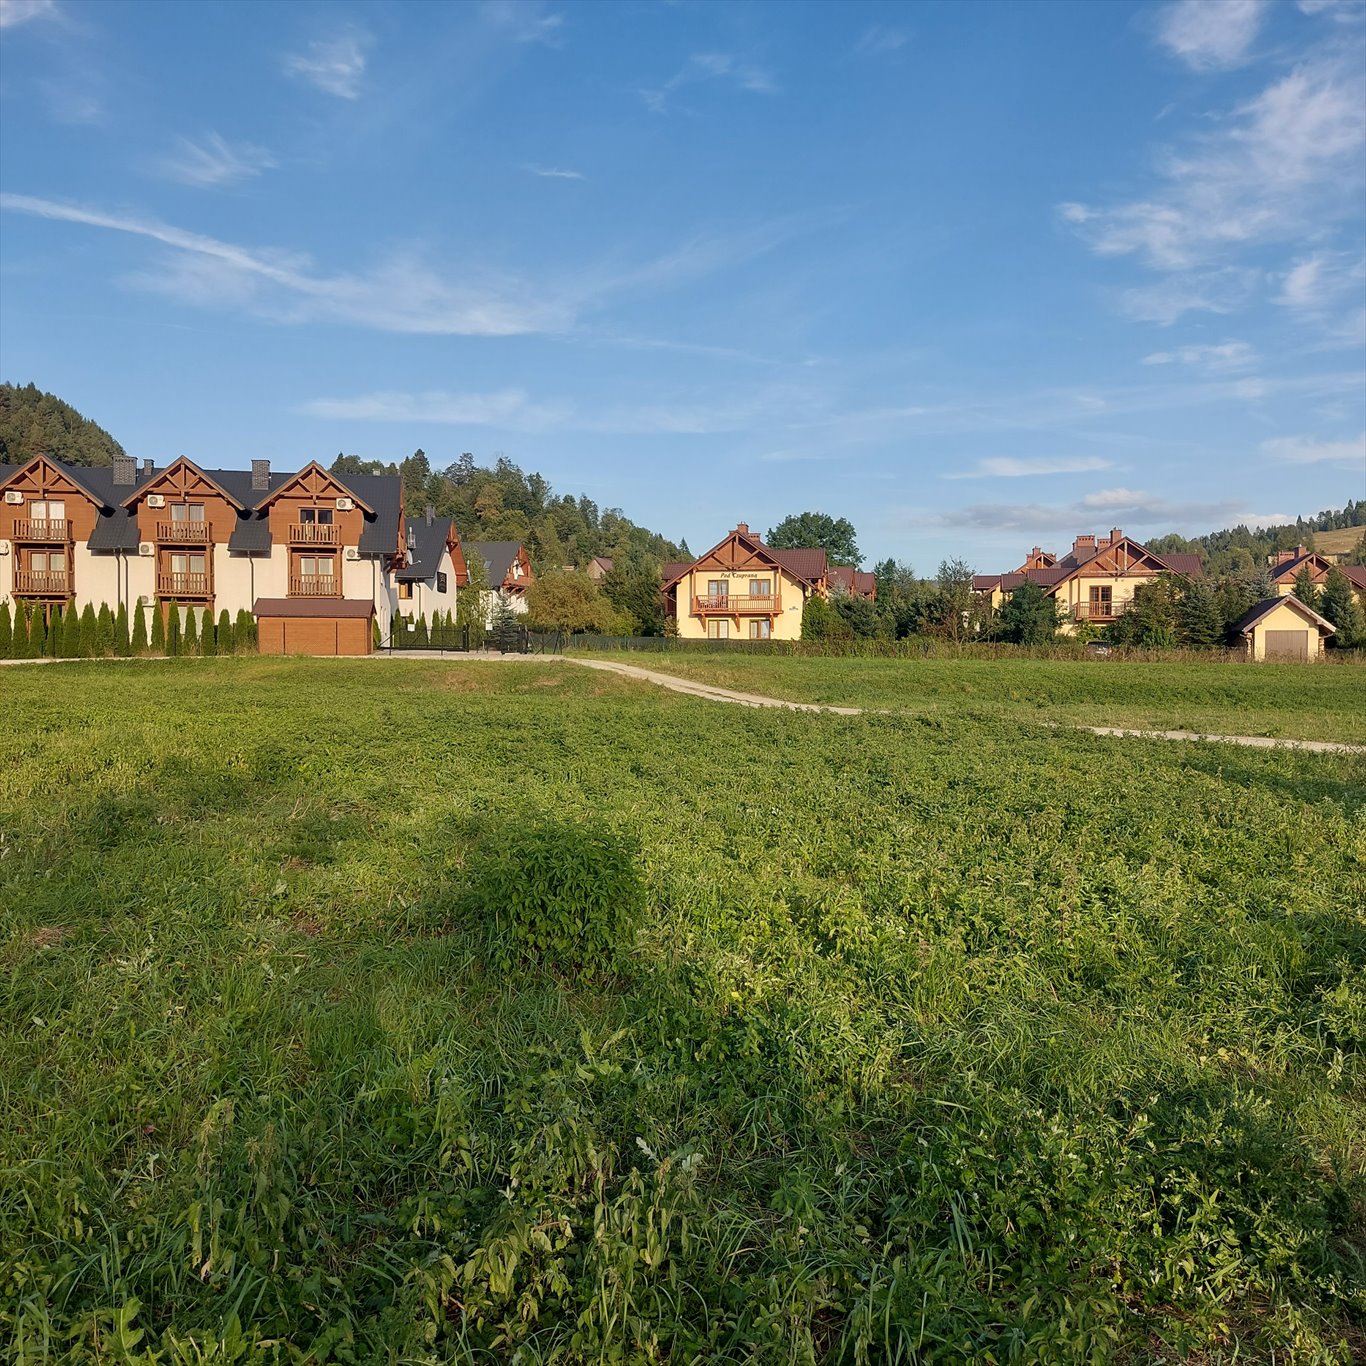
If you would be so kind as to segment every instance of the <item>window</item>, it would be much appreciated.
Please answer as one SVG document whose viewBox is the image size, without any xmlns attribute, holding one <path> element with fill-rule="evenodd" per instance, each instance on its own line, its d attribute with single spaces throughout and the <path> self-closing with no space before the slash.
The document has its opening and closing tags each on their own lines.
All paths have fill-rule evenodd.
<svg viewBox="0 0 1366 1366">
<path fill-rule="evenodd" d="M 66 569 L 65 551 L 35 551 L 30 553 L 29 562 L 29 571 L 35 573 L 64 574 Z"/>
<path fill-rule="evenodd" d="M 771 635 L 771 622 L 767 619 L 756 619 L 749 622 L 749 637 L 753 640 L 762 640 L 769 639 Z"/>
<path fill-rule="evenodd" d="M 334 556 L 301 556 L 299 562 L 300 574 L 305 577 L 332 578 L 334 571 Z"/>
<path fill-rule="evenodd" d="M 401 600 L 411 599 L 413 595 L 412 583 L 408 581 L 400 581 L 398 584 L 398 598 Z"/>
<path fill-rule="evenodd" d="M 1089 607 L 1091 616 L 1112 616 L 1112 588 L 1108 586 L 1091 586 L 1089 590 Z"/>
<path fill-rule="evenodd" d="M 324 525 L 329 526 L 333 524 L 333 508 L 322 508 L 304 507 L 299 509 L 299 519 L 301 525 Z"/>
<path fill-rule="evenodd" d="M 170 559 L 171 572 L 176 575 L 205 575 L 207 571 L 206 555 L 200 554 L 171 554 Z"/>
<path fill-rule="evenodd" d="M 172 521 L 178 523 L 203 523 L 205 519 L 205 505 L 192 503 L 175 504 L 170 507 Z"/>
<path fill-rule="evenodd" d="M 771 580 L 766 578 L 764 579 L 754 579 L 750 580 L 749 591 L 751 596 L 762 597 L 766 597 L 771 596 Z"/>
<path fill-rule="evenodd" d="M 721 640 L 729 639 L 730 621 L 723 619 L 716 619 L 708 622 L 708 638 Z"/>
<path fill-rule="evenodd" d="M 436 591 L 440 594 L 445 594 L 448 590 L 448 578 L 445 572 L 438 572 L 436 576 Z"/>
<path fill-rule="evenodd" d="M 38 521 L 64 521 L 66 516 L 64 501 L 56 500 L 39 500 L 30 502 L 29 507 L 30 519 Z"/>
<path fill-rule="evenodd" d="M 708 596 L 713 598 L 722 597 L 728 597 L 729 582 L 726 580 L 709 580 L 707 591 Z"/>
</svg>

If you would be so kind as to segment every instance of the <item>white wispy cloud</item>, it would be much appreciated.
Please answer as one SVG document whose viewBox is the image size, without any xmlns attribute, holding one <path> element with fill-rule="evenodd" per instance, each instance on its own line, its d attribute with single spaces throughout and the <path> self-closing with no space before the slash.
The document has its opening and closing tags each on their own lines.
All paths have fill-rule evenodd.
<svg viewBox="0 0 1366 1366">
<path fill-rule="evenodd" d="M 1217 344 L 1192 344 L 1165 351 L 1151 353 L 1143 358 L 1143 365 L 1157 365 L 1178 364 L 1216 372 L 1227 372 L 1250 368 L 1258 362 L 1257 352 L 1249 343 L 1242 341 L 1227 341 Z"/>
<path fill-rule="evenodd" d="M 1356 258 L 1340 253 L 1318 252 L 1298 260 L 1283 274 L 1277 302 L 1297 312 L 1311 314 L 1330 309 L 1345 299 L 1359 300 L 1366 289 L 1366 258 Z"/>
<path fill-rule="evenodd" d="M 1103 518 L 1107 529 L 1121 519 L 1123 528 L 1198 530 L 1240 525 L 1263 526 L 1286 523 L 1293 519 L 1280 512 L 1267 513 L 1251 511 L 1246 503 L 1236 499 L 1180 501 L 1138 490 L 1119 488 L 1098 491 L 1077 501 L 1060 504 L 1017 504 L 985 503 L 973 504 L 923 519 L 925 525 L 945 528 L 1064 536 L 1069 542 L 1072 535 L 1094 529 L 1098 518 Z"/>
<path fill-rule="evenodd" d="M 0 29 L 8 29 L 39 19 L 57 20 L 62 17 L 55 0 L 0 0 Z"/>
<path fill-rule="evenodd" d="M 283 67 L 287 74 L 302 80 L 331 95 L 348 100 L 358 100 L 368 59 L 367 50 L 373 40 L 368 33 L 355 27 L 349 27 L 337 34 L 311 42 L 303 53 L 289 55 L 284 58 Z"/>
<path fill-rule="evenodd" d="M 468 426 L 490 426 L 541 429 L 563 416 L 563 410 L 533 404 L 523 390 L 512 388 L 485 393 L 381 391 L 344 398 L 319 398 L 301 405 L 299 411 L 307 415 L 325 419 L 350 421 L 395 422 Z"/>
<path fill-rule="evenodd" d="M 1177 273 L 1148 285 L 1135 286 L 1122 291 L 1119 297 L 1120 311 L 1133 318 L 1165 326 L 1173 324 L 1188 312 L 1207 312 L 1224 315 L 1237 311 L 1250 301 L 1262 278 L 1256 270 L 1231 267 L 1216 270 Z"/>
<path fill-rule="evenodd" d="M 134 284 L 192 304 L 242 307 L 282 322 L 329 320 L 403 333 L 459 335 L 503 335 L 563 330 L 571 316 L 563 303 L 548 300 L 516 279 L 488 284 L 450 281 L 412 257 L 393 255 L 368 272 L 329 274 L 316 271 L 307 255 L 271 249 L 251 249 L 167 225 L 155 219 L 108 212 L 24 195 L 2 194 L 0 209 L 124 233 L 158 242 L 176 253 L 154 270 L 133 277 Z"/>
<path fill-rule="evenodd" d="M 1143 197 L 1102 208 L 1075 202 L 1059 205 L 1060 215 L 1100 256 L 1135 256 L 1162 271 L 1186 271 L 1242 247 L 1301 239 L 1359 211 L 1366 140 L 1366 83 L 1358 49 L 1348 56 L 1324 54 L 1306 60 L 1185 146 L 1162 154 L 1158 183 Z"/>
<path fill-rule="evenodd" d="M 1263 452 L 1276 461 L 1295 465 L 1316 464 L 1332 464 L 1355 468 L 1359 472 L 1366 472 L 1366 432 L 1354 439 L 1335 439 L 1325 440 L 1307 436 L 1294 436 L 1268 439 L 1261 444 Z"/>
<path fill-rule="evenodd" d="M 1102 457 L 1085 456 L 1081 457 L 991 457 L 979 459 L 971 470 L 943 474 L 942 478 L 953 480 L 991 478 L 1008 478 L 1046 476 L 1094 472 L 1113 468 L 1113 462 Z"/>
<path fill-rule="evenodd" d="M 1366 9 L 1360 0 L 1298 0 L 1297 7 L 1303 13 L 1310 16 L 1325 15 L 1342 23 L 1357 23 L 1366 17 Z"/>
<path fill-rule="evenodd" d="M 157 174 L 190 186 L 212 188 L 229 186 L 254 177 L 266 170 L 274 168 L 277 163 L 267 150 L 245 143 L 231 144 L 214 131 L 197 141 L 182 136 L 177 138 L 175 149 L 169 154 L 155 161 L 151 167 Z"/>
<path fill-rule="evenodd" d="M 555 47 L 561 42 L 564 16 L 536 0 L 486 0 L 479 9 L 486 22 L 513 42 L 522 43 L 537 43 Z"/>
<path fill-rule="evenodd" d="M 695 54 L 670 78 L 659 88 L 643 89 L 639 92 L 649 110 L 658 113 L 666 112 L 671 98 L 680 88 L 701 82 L 720 80 L 752 93 L 777 94 L 779 88 L 772 74 L 767 69 L 726 53 Z"/>
<path fill-rule="evenodd" d="M 1266 8 L 1265 0 L 1178 0 L 1158 13 L 1157 34 L 1160 43 L 1189 66 L 1197 70 L 1225 69 L 1241 65 L 1248 57 L 1262 24 Z"/>
<path fill-rule="evenodd" d="M 910 41 L 910 34 L 906 30 L 879 24 L 873 24 L 864 29 L 854 46 L 853 50 L 856 55 L 867 56 L 885 55 L 897 52 Z"/>
<path fill-rule="evenodd" d="M 587 179 L 584 173 L 576 170 L 560 168 L 545 168 L 535 165 L 528 165 L 524 168 L 530 173 L 539 177 L 583 181 Z"/>
</svg>

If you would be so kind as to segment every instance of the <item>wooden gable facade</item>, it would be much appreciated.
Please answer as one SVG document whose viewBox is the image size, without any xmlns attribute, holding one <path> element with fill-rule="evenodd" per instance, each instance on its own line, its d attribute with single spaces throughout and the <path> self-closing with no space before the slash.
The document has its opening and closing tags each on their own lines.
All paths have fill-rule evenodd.
<svg viewBox="0 0 1366 1366">
<path fill-rule="evenodd" d="M 160 545 L 193 544 L 209 546 L 227 543 L 244 509 L 242 503 L 185 457 L 180 457 L 126 499 L 123 505 L 134 509 L 138 542 L 152 542 Z"/>
<path fill-rule="evenodd" d="M 272 543 L 297 547 L 331 547 L 339 549 L 358 546 L 365 523 L 365 514 L 374 512 L 336 476 L 316 462 L 311 462 L 260 501 L 257 507 L 267 515 Z M 400 554 L 400 528 L 396 527 L 394 554 Z"/>
<path fill-rule="evenodd" d="M 74 547 L 88 540 L 98 520 L 102 503 L 96 496 L 46 455 L 33 458 L 3 482 L 3 497 L 0 501 L 0 541 L 7 541 L 13 561 L 13 591 L 17 598 L 57 604 L 71 599 L 76 591 Z"/>
</svg>

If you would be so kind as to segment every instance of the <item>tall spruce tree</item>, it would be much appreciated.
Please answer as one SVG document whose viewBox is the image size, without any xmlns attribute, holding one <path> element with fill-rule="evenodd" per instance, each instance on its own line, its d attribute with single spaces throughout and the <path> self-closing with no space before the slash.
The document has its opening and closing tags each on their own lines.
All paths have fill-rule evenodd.
<svg viewBox="0 0 1366 1366">
<path fill-rule="evenodd" d="M 1348 578 L 1335 566 L 1327 575 L 1317 611 L 1334 625 L 1336 632 L 1328 643 L 1335 648 L 1358 648 L 1366 645 L 1366 617 Z"/>
<path fill-rule="evenodd" d="M 1177 606 L 1177 631 L 1180 644 L 1186 648 L 1199 649 L 1210 649 L 1222 644 L 1225 623 L 1213 590 L 1203 579 L 1191 579 L 1182 585 Z"/>
<path fill-rule="evenodd" d="M 1306 606 L 1318 611 L 1319 591 L 1314 581 L 1313 574 L 1310 566 L 1306 563 L 1297 574 L 1294 581 L 1294 595 Z"/>
<path fill-rule="evenodd" d="M 186 608 L 184 625 L 181 636 L 179 653 L 188 656 L 199 654 L 199 638 L 196 620 L 196 612 L 193 606 Z"/>
<path fill-rule="evenodd" d="M 181 634 L 182 622 L 181 613 L 178 603 L 172 599 L 166 606 L 165 643 L 165 653 L 170 657 L 177 657 L 181 652 Z"/>
<path fill-rule="evenodd" d="M 219 612 L 216 635 L 216 649 L 219 654 L 234 654 L 235 644 L 233 626 L 226 607 Z"/>
<path fill-rule="evenodd" d="M 10 658 L 23 659 L 29 657 L 29 631 L 28 614 L 25 604 L 21 601 L 16 601 L 13 634 L 10 649 Z"/>
<path fill-rule="evenodd" d="M 12 619 L 10 607 L 8 602 L 0 603 L 0 658 L 9 658 L 11 653 L 14 623 Z"/>
</svg>

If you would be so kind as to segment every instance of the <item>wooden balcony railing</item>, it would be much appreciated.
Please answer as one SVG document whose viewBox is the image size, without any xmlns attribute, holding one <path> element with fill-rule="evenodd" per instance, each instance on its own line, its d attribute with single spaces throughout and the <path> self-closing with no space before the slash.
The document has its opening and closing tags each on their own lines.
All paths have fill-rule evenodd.
<svg viewBox="0 0 1366 1366">
<path fill-rule="evenodd" d="M 1072 610 L 1076 619 L 1084 621 L 1114 621 L 1122 612 L 1126 604 L 1101 600 L 1076 603 Z"/>
<path fill-rule="evenodd" d="M 65 572 L 41 572 L 22 570 L 16 570 L 14 578 L 14 590 L 16 594 L 22 595 L 48 597 L 65 597 L 70 595 L 70 576 Z"/>
<path fill-rule="evenodd" d="M 163 598 L 172 598 L 178 601 L 204 599 L 212 596 L 211 580 L 209 574 L 187 573 L 158 573 L 158 594 Z"/>
<path fill-rule="evenodd" d="M 310 546 L 314 545 L 331 546 L 339 545 L 340 540 L 340 527 L 331 524 L 302 523 L 289 526 L 288 539 L 290 544 Z"/>
<path fill-rule="evenodd" d="M 156 538 L 159 543 L 204 544 L 209 543 L 210 526 L 207 521 L 189 521 L 156 522 Z"/>
<path fill-rule="evenodd" d="M 695 615 L 772 615 L 781 612 L 780 594 L 764 595 L 707 595 L 695 596 L 693 600 L 693 611 Z"/>
<path fill-rule="evenodd" d="M 17 541 L 49 543 L 66 543 L 70 537 L 70 523 L 66 518 L 60 519 L 18 519 L 14 525 L 13 539 Z"/>
<path fill-rule="evenodd" d="M 312 597 L 335 597 L 341 595 L 341 578 L 330 575 L 302 575 L 289 577 L 289 596 Z"/>
</svg>

